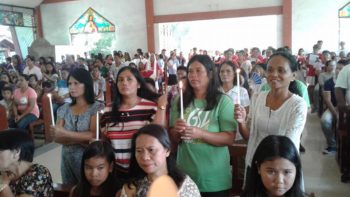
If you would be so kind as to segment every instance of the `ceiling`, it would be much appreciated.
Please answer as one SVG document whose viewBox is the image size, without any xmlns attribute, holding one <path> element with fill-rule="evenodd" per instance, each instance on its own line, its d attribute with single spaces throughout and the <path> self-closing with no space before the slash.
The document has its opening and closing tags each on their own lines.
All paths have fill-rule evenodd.
<svg viewBox="0 0 350 197">
<path fill-rule="evenodd" d="M 44 0 L 0 0 L 1 5 L 2 4 L 5 4 L 19 6 L 34 8 L 41 4 L 41 2 Z"/>
</svg>

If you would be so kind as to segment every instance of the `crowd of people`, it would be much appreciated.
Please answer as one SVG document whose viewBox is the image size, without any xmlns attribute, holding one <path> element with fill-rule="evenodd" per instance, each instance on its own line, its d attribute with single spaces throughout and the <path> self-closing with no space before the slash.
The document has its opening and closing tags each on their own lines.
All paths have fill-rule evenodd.
<svg viewBox="0 0 350 197">
<path fill-rule="evenodd" d="M 116 51 L 104 57 L 100 54 L 82 57 L 62 56 L 61 62 L 42 57 L 37 62 L 33 56 L 26 56 L 24 64 L 16 54 L 0 67 L 1 104 L 7 111 L 6 115 L 10 129 L 0 132 L 0 197 L 24 194 L 35 196 L 53 196 L 52 178 L 49 171 L 43 166 L 32 163 L 34 149 L 33 140 L 28 134 L 29 125 L 42 116 L 42 98 L 51 92 L 55 123 L 50 128 L 50 135 L 56 143 L 62 144 L 61 173 L 63 183 L 73 186 L 69 196 L 146 196 L 152 182 L 160 176 L 167 175 L 173 180 L 178 189 L 179 196 L 231 196 L 232 174 L 228 147 L 237 142 L 247 144 L 243 196 L 306 196 L 299 153 L 305 151 L 300 144 L 309 106 L 312 112 L 319 111 L 321 127 L 327 142 L 323 153 L 330 155 L 337 151 L 332 122 L 337 119 L 338 109 L 349 111 L 350 87 L 349 57 L 343 45 L 339 54 L 324 50 L 320 53 L 323 42 L 319 41 L 313 48 L 313 53 L 305 55 L 302 48 L 294 56 L 288 47 L 276 49 L 270 47 L 262 51 L 258 48 L 240 50 L 228 49 L 222 54 L 217 50 L 213 56 L 205 50 L 192 49 L 188 57 L 174 50 L 167 54 L 164 48 L 159 55 L 138 50 L 132 59 L 128 52 Z M 350 181 L 350 172 L 345 170 L 341 179 L 345 182 Z M 107 85 L 112 88 L 107 94 Z"/>
</svg>

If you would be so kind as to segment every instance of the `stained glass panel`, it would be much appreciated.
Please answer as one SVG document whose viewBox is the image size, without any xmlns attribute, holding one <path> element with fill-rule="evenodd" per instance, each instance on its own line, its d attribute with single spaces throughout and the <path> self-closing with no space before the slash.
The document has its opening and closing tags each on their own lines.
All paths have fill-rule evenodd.
<svg viewBox="0 0 350 197">
<path fill-rule="evenodd" d="M 115 25 L 98 13 L 93 9 L 91 7 L 86 11 L 84 12 L 82 16 L 80 16 L 76 22 L 70 27 L 70 33 L 72 34 L 87 33 L 97 33 L 110 32 L 114 32 L 115 30 Z"/>
</svg>

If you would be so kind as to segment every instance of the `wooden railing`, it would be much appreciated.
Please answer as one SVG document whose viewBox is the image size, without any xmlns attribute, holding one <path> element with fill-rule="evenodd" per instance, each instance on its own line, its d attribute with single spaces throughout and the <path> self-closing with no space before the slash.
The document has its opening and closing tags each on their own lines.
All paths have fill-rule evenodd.
<svg viewBox="0 0 350 197">
<path fill-rule="evenodd" d="M 336 131 L 337 151 L 337 161 L 339 165 L 341 173 L 342 172 L 347 168 L 350 168 L 348 165 L 350 165 L 350 140 L 349 131 L 348 131 L 350 128 L 347 127 L 347 123 L 349 125 L 347 122 L 347 118 L 348 120 L 350 115 L 340 111 L 339 113 L 339 117 L 337 123 Z"/>
<path fill-rule="evenodd" d="M 4 106 L 0 105 L 0 131 L 3 130 L 8 129 L 8 124 L 7 117 L 6 108 Z"/>
<path fill-rule="evenodd" d="M 244 182 L 245 162 L 245 158 L 247 150 L 247 144 L 245 143 L 236 143 L 231 146 L 228 146 L 229 151 L 231 160 L 232 170 L 232 184 L 231 195 L 234 196 L 239 196 L 242 191 L 243 184 Z"/>
<path fill-rule="evenodd" d="M 73 186 L 72 185 L 68 185 L 59 183 L 55 183 L 53 184 L 54 188 L 54 197 L 68 197 L 71 189 L 72 189 Z"/>
</svg>

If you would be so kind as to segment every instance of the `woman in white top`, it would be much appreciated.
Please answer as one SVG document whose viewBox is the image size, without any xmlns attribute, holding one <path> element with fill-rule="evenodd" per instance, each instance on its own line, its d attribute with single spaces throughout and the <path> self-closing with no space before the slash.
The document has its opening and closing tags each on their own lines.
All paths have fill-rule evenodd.
<svg viewBox="0 0 350 197">
<path fill-rule="evenodd" d="M 227 62 L 222 63 L 219 69 L 219 77 L 222 90 L 224 93 L 230 96 L 234 103 L 238 103 L 238 90 L 241 92 L 240 93 L 240 104 L 244 107 L 245 107 L 247 113 L 248 113 L 250 102 L 248 91 L 243 87 L 242 87 L 244 80 L 243 76 L 240 73 L 240 85 L 238 89 L 237 82 L 236 66 L 230 61 L 225 61 Z"/>
<path fill-rule="evenodd" d="M 236 66 L 231 62 L 233 61 L 227 61 L 223 63 L 222 63 L 219 69 L 219 78 L 221 86 L 221 91 L 228 95 L 232 100 L 235 104 L 238 103 L 238 99 L 240 99 L 240 103 L 245 109 L 246 113 L 250 112 L 249 111 L 249 109 L 250 101 L 248 91 L 243 87 L 242 86 L 244 79 L 242 75 L 240 75 L 240 85 L 238 89 L 237 82 Z M 241 140 L 242 136 L 238 133 L 236 135 L 235 141 Z M 240 91 L 240 98 L 238 98 L 238 91 Z"/>
<path fill-rule="evenodd" d="M 305 125 L 307 113 L 307 107 L 305 101 L 300 97 L 292 93 L 288 89 L 290 82 L 294 80 L 294 73 L 297 69 L 297 64 L 295 59 L 291 54 L 284 52 L 277 52 L 271 56 L 267 64 L 267 81 L 271 89 L 269 92 L 262 92 L 258 94 L 256 98 L 253 98 L 248 116 L 247 117 L 244 107 L 237 105 L 235 107 L 235 118 L 238 123 L 240 132 L 245 139 L 249 140 L 246 158 L 246 162 L 247 170 L 249 171 L 251 165 L 252 157 L 254 154 L 257 146 L 258 146 L 262 139 L 269 135 L 279 135 L 289 137 L 297 149 L 299 148 L 301 134 Z"/>
</svg>

